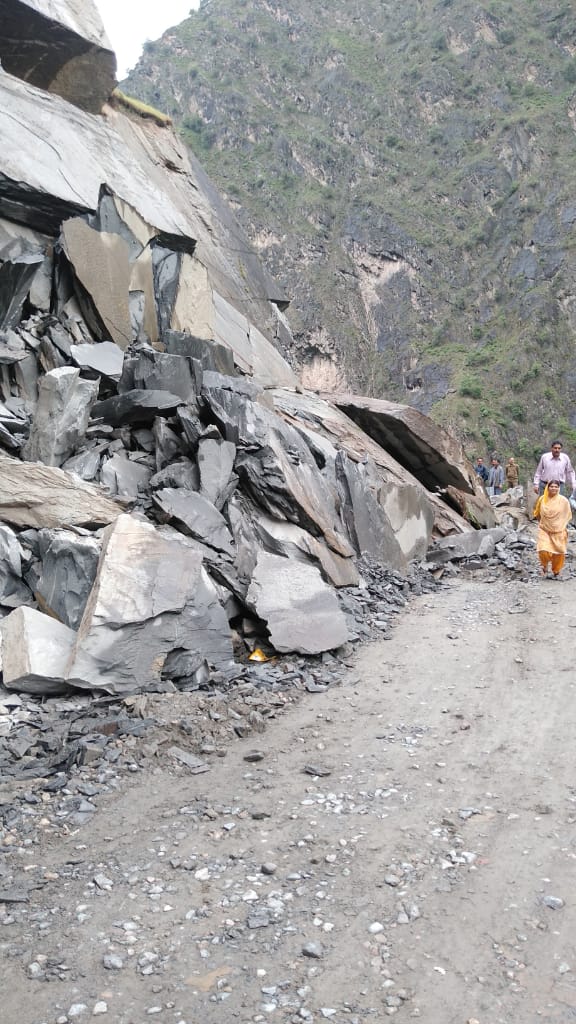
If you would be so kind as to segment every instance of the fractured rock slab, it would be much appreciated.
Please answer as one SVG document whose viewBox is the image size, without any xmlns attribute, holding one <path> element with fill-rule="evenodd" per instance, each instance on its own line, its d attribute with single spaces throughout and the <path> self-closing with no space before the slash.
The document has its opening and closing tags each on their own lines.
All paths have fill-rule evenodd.
<svg viewBox="0 0 576 1024">
<path fill-rule="evenodd" d="M 121 349 L 126 349 L 133 339 L 129 305 L 130 268 L 128 243 L 120 235 L 98 231 L 81 218 L 71 218 L 62 225 L 61 239 L 64 250 L 82 287 L 77 293 L 80 305 L 88 324 L 101 341 L 112 339 Z"/>
<path fill-rule="evenodd" d="M 272 645 L 279 652 L 298 652 L 304 654 L 315 654 L 336 648 L 347 642 L 349 634 L 344 616 L 334 592 L 322 579 L 320 572 L 314 566 L 292 561 L 277 555 L 260 552 L 247 595 L 247 604 L 268 626 Z"/>
<path fill-rule="evenodd" d="M 7 456 L 0 455 L 0 520 L 18 526 L 56 528 L 70 526 L 97 526 L 111 523 L 122 513 L 121 507 L 107 498 L 95 487 L 60 469 L 35 463 L 20 462 Z"/>
<path fill-rule="evenodd" d="M 81 536 L 71 531 L 59 530 L 41 530 L 39 534 L 39 543 L 42 568 L 35 595 L 42 609 L 73 630 L 78 630 L 91 589 L 95 579 L 100 552 L 100 543 L 95 537 Z"/>
<path fill-rule="evenodd" d="M 183 402 L 181 397 L 162 390 L 151 390 L 135 389 L 104 400 L 95 404 L 93 408 L 93 418 L 103 419 L 107 423 L 113 426 L 120 426 L 124 424 L 152 422 L 156 416 L 170 416 Z"/>
<path fill-rule="evenodd" d="M 38 87 L 58 94 L 68 101 L 94 113 L 99 112 L 115 86 L 116 78 L 116 59 L 106 36 L 96 5 L 90 0 L 13 0 L 2 5 L 2 34 L 0 40 L 0 59 L 5 70 L 17 77 L 30 82 Z"/>
<path fill-rule="evenodd" d="M 168 655 L 175 651 L 188 652 L 216 667 L 226 667 L 232 660 L 232 641 L 226 615 L 218 600 L 215 589 L 204 569 L 201 553 L 184 540 L 164 536 L 150 524 L 124 514 L 105 531 L 96 580 L 79 629 L 76 649 L 69 665 L 68 678 L 74 686 L 120 694 L 163 688 L 163 668 Z"/>
<path fill-rule="evenodd" d="M 362 429 L 406 468 L 429 490 L 450 485 L 473 494 L 478 492 L 478 481 L 460 443 L 431 419 L 412 407 L 380 399 L 338 394 L 326 397 L 354 420 Z"/>
<path fill-rule="evenodd" d="M 110 341 L 104 341 L 96 344 L 87 344 L 71 345 L 71 356 L 78 367 L 91 370 L 113 380 L 119 380 L 122 373 L 124 358 L 124 352 L 119 346 Z"/>
<path fill-rule="evenodd" d="M 6 524 L 0 524 L 0 605 L 14 608 L 33 603 L 31 592 L 22 579 L 22 564 L 25 554 L 14 532 Z"/>
<path fill-rule="evenodd" d="M 67 665 L 76 641 L 76 634 L 66 626 L 56 620 L 33 609 L 21 607 L 15 610 L 0 622 L 0 631 L 2 638 L 3 678 L 6 689 L 38 695 L 49 696 L 61 693 L 67 689 L 66 676 Z"/>
<path fill-rule="evenodd" d="M 345 558 L 331 551 L 322 539 L 313 536 L 295 524 L 277 520 L 267 516 L 259 516 L 255 523 L 256 531 L 263 546 L 274 554 L 308 563 L 312 562 L 316 563 L 324 579 L 336 587 L 357 586 L 359 578 L 358 573 L 352 558 Z"/>
<path fill-rule="evenodd" d="M 165 488 L 154 493 L 154 502 L 169 518 L 178 522 L 182 528 L 193 537 L 209 547 L 233 556 L 232 537 L 224 517 L 204 496 L 196 492 L 172 488 Z"/>
<path fill-rule="evenodd" d="M 197 459 L 200 477 L 200 493 L 218 509 L 221 508 L 229 493 L 229 485 L 237 449 L 233 443 L 219 439 L 207 438 L 200 440 L 197 453 Z"/>
<path fill-rule="evenodd" d="M 51 371 L 38 380 L 38 399 L 29 440 L 22 450 L 23 458 L 28 461 L 37 461 L 49 466 L 59 466 L 77 450 L 85 435 L 92 407 L 97 399 L 99 382 L 81 379 L 79 369 L 63 367 Z"/>
<path fill-rule="evenodd" d="M 440 565 L 450 561 L 458 561 L 476 555 L 483 557 L 491 557 L 494 553 L 497 544 L 503 539 L 507 532 L 504 527 L 496 527 L 491 529 L 472 530 L 467 533 L 454 536 L 444 537 L 436 541 L 427 554 L 427 561 Z"/>
</svg>

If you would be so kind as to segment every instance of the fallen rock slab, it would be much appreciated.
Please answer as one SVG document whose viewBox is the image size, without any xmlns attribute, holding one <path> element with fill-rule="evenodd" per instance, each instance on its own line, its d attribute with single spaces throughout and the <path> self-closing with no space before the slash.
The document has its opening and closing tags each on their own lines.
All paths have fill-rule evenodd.
<svg viewBox="0 0 576 1024">
<path fill-rule="evenodd" d="M 2 6 L 2 32 L 0 40 L 0 58 L 4 69 L 15 76 L 54 93 L 92 113 L 98 113 L 116 85 L 116 59 L 106 36 L 96 5 L 89 0 L 13 0 Z"/>
<path fill-rule="evenodd" d="M 62 470 L 37 463 L 22 462 L 0 454 L 0 520 L 18 526 L 55 528 L 71 526 L 98 526 L 110 524 L 121 514 L 122 508 L 104 496 L 97 488 Z"/>
<path fill-rule="evenodd" d="M 277 555 L 261 552 L 258 557 L 250 586 L 247 593 L 247 604 L 268 626 L 271 644 L 279 652 L 298 652 L 304 654 L 315 654 L 334 649 L 347 642 L 349 636 L 345 618 L 334 592 L 322 579 L 320 572 L 314 566 L 292 561 Z"/>
<path fill-rule="evenodd" d="M 100 544 L 97 538 L 89 536 L 78 536 L 75 532 L 64 530 L 41 530 L 38 538 L 42 569 L 35 595 L 42 610 L 53 616 L 73 630 L 78 630 L 96 574 L 100 551 Z"/>
<path fill-rule="evenodd" d="M 461 445 L 455 438 L 429 418 L 414 408 L 385 400 L 349 395 L 333 395 L 325 396 L 349 416 L 371 437 L 403 465 L 429 490 L 450 485 L 473 494 L 478 493 L 479 485 L 472 466 L 468 461 Z"/>
<path fill-rule="evenodd" d="M 90 417 L 90 411 L 98 396 L 99 382 L 80 378 L 79 368 L 63 367 L 51 371 L 40 378 L 38 386 L 38 400 L 29 439 L 23 450 L 23 458 L 32 462 L 37 461 L 49 466 L 59 466 L 75 453 L 84 438 Z"/>
<path fill-rule="evenodd" d="M 22 607 L 12 612 L 0 622 L 0 631 L 2 639 L 3 677 L 5 689 L 50 697 L 67 690 L 66 669 L 77 638 L 75 632 L 56 620 L 33 609 Z"/>
<path fill-rule="evenodd" d="M 77 644 L 68 666 L 67 678 L 72 685 L 120 695 L 142 691 L 166 689 L 168 681 L 163 674 L 165 662 L 172 652 L 190 653 L 199 666 L 204 659 L 215 668 L 227 668 L 233 661 L 232 641 L 226 614 L 219 602 L 215 588 L 204 569 L 201 553 L 185 541 L 163 535 L 148 523 L 127 515 L 123 515 L 105 531 L 97 575 L 78 633 Z"/>
<path fill-rule="evenodd" d="M 502 527 L 496 527 L 492 529 L 480 530 L 472 530 L 468 533 L 441 538 L 428 550 L 426 557 L 427 561 L 439 565 L 468 558 L 475 555 L 482 557 L 491 557 L 494 553 L 497 543 L 503 539 L 507 531 Z"/>
</svg>

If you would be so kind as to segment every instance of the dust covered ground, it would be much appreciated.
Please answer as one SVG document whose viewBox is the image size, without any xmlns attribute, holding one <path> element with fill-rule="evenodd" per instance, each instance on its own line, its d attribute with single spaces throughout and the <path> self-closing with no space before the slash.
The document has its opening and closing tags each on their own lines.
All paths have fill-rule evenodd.
<svg viewBox="0 0 576 1024">
<path fill-rule="evenodd" d="M 28 900 L 0 903 L 3 1024 L 49 1024 L 100 1017 L 116 1024 L 317 1023 L 358 1024 L 394 1016 L 400 1021 L 419 1017 L 428 1024 L 523 1024 L 576 1021 L 576 773 L 574 769 L 576 579 L 557 582 L 485 570 L 453 577 L 438 593 L 415 598 L 388 638 L 360 649 L 342 685 L 304 696 L 268 723 L 265 732 L 229 742 L 224 755 L 209 757 L 210 771 L 196 776 L 161 760 L 124 776 L 120 787 L 99 797 L 97 811 L 85 826 L 60 830 L 39 823 L 37 837 L 25 844 L 9 833 L 1 855 L 17 882 L 29 882 Z"/>
</svg>

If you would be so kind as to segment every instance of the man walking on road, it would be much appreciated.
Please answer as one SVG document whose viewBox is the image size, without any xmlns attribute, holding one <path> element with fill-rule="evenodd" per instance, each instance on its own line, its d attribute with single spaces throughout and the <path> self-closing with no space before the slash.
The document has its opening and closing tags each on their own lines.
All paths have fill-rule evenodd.
<svg viewBox="0 0 576 1024">
<path fill-rule="evenodd" d="M 476 463 L 474 467 L 475 472 L 481 479 L 484 484 L 486 484 L 488 480 L 488 470 L 484 463 L 483 459 L 479 456 Z"/>
<path fill-rule="evenodd" d="M 491 461 L 491 466 L 488 478 L 488 494 L 496 496 L 501 495 L 504 484 L 504 471 L 499 459 L 497 457 L 493 457 Z"/>
<path fill-rule="evenodd" d="M 552 442 L 551 451 L 543 453 L 538 464 L 534 478 L 534 492 L 539 495 L 543 494 L 546 484 L 553 480 L 558 480 L 561 484 L 560 494 L 566 494 L 567 485 L 569 487 L 568 495 L 576 490 L 576 475 L 568 455 L 562 452 L 562 442 L 557 440 Z"/>
</svg>

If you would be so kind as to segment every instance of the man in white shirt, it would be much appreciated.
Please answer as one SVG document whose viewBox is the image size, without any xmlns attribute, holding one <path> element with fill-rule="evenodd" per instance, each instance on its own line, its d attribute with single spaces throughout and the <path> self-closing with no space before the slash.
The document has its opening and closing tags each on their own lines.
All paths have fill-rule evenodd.
<svg viewBox="0 0 576 1024">
<path fill-rule="evenodd" d="M 553 480 L 558 480 L 561 484 L 560 493 L 565 494 L 567 485 L 569 488 L 568 495 L 576 490 L 576 475 L 568 455 L 562 452 L 562 442 L 557 440 L 552 442 L 551 451 L 543 454 L 538 464 L 534 478 L 534 493 L 542 494 L 547 483 Z"/>
</svg>

